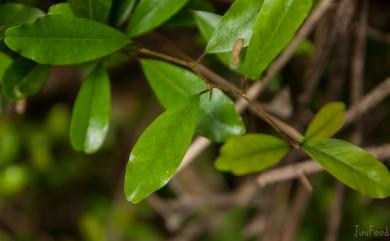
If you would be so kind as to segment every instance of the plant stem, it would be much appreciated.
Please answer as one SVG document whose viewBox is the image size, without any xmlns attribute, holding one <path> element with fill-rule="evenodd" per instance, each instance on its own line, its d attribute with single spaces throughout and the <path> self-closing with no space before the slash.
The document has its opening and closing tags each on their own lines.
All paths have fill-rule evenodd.
<svg viewBox="0 0 390 241">
<path fill-rule="evenodd" d="M 139 48 L 138 50 L 139 54 L 155 58 L 164 60 L 187 68 L 193 71 L 205 81 L 208 85 L 212 84 L 213 86 L 226 92 L 240 97 L 247 101 L 248 104 L 251 109 L 274 129 L 285 139 L 290 143 L 291 147 L 295 148 L 299 148 L 299 139 L 302 135 L 296 130 L 291 126 L 287 124 L 275 117 L 265 111 L 258 102 L 251 100 L 247 97 L 246 98 L 245 92 L 241 90 L 231 83 L 224 80 L 222 81 L 220 76 L 206 68 L 196 62 L 190 62 L 167 55 L 156 51 L 145 48 Z M 207 78 L 204 76 L 207 75 Z"/>
</svg>

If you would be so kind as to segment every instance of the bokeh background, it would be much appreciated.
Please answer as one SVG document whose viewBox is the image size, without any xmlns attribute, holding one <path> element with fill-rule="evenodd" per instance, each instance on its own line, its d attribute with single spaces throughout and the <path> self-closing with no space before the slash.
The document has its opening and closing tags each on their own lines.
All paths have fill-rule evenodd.
<svg viewBox="0 0 390 241">
<path fill-rule="evenodd" d="M 120 56 L 112 56 L 112 67 L 110 71 L 112 91 L 112 119 L 108 137 L 101 151 L 90 156 L 72 150 L 68 138 L 71 110 L 83 77 L 83 66 L 53 67 L 44 90 L 38 95 L 27 99 L 25 103 L 5 103 L 0 121 L 0 241 L 107 241 L 198 240 L 209 241 L 276 240 L 288 232 L 297 223 L 296 240 L 323 240 L 329 232 L 329 226 L 333 219 L 340 217 L 339 240 L 386 240 L 386 237 L 354 237 L 356 225 L 363 227 L 373 226 L 377 229 L 390 229 L 390 199 L 372 200 L 338 184 L 333 177 L 323 172 L 310 177 L 314 191 L 306 196 L 296 194 L 300 192 L 298 180 L 283 182 L 262 188 L 257 188 L 249 200 L 241 200 L 245 195 L 245 186 L 251 186 L 253 176 L 237 177 L 216 171 L 212 164 L 218 154 L 219 145 L 213 145 L 201 154 L 193 163 L 174 178 L 169 185 L 138 205 L 129 204 L 123 196 L 123 180 L 124 170 L 131 148 L 145 127 L 163 110 L 153 95 L 141 70 L 136 57 L 123 60 Z M 297 97 L 313 77 L 319 79 L 313 94 L 305 109 L 315 111 L 324 103 L 331 100 L 340 100 L 349 103 L 349 85 L 356 41 L 356 29 L 360 28 L 360 13 L 367 10 L 367 22 L 368 30 L 364 52 L 364 93 L 368 93 L 390 75 L 390 0 L 375 0 L 367 1 L 353 0 L 349 2 L 351 18 L 334 19 L 341 1 L 335 1 L 332 7 L 323 17 L 309 37 L 296 51 L 293 58 L 273 80 L 259 98 L 285 120 L 302 130 L 306 119 L 297 118 Z M 137 39 L 138 44 L 174 55 L 177 48 L 194 58 L 201 56 L 205 43 L 197 29 L 189 9 L 212 11 L 223 14 L 230 4 L 229 0 L 190 0 L 189 5 L 172 19 L 156 31 Z M 360 119 L 362 134 L 361 144 L 365 146 L 379 146 L 390 142 L 390 101 L 388 97 Z M 213 56 L 207 56 L 203 63 L 233 82 L 239 85 L 239 76 L 224 66 Z M 243 114 L 248 132 L 271 132 L 266 124 L 249 112 Z M 49 6 L 60 1 L 38 0 L 1 2 L 21 2 L 47 10 Z M 341 213 L 335 217 L 330 216 L 336 198 L 341 198 Z M 287 158 L 283 164 L 305 158 L 299 153 Z M 340 133 L 341 138 L 348 139 L 352 136 L 353 127 Z M 292 211 L 297 211 L 297 219 L 291 218 Z M 17 107 L 24 104 L 22 110 L 16 111 Z M 346 28 L 338 28 L 343 22 Z M 296 208 L 298 202 L 302 208 Z"/>
</svg>

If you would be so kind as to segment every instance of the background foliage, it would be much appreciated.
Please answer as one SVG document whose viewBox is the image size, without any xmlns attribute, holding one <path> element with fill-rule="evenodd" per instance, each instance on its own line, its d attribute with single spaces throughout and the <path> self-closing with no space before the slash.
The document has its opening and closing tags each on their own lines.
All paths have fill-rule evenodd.
<svg viewBox="0 0 390 241">
<path fill-rule="evenodd" d="M 284 1 L 248 1 L 248 15 L 229 31 L 212 34 L 217 27 L 227 25 L 242 9 L 228 8 L 240 2 L 195 0 L 155 1 L 114 0 L 112 7 L 105 0 L 60 2 L 27 0 L 23 1 L 0 1 L 0 3 L 22 3 L 29 6 L 11 10 L 0 5 L 0 75 L 7 79 L 2 85 L 0 128 L 0 240 L 224 240 L 272 240 L 274 233 L 288 232 L 291 224 L 285 216 L 302 221 L 297 233 L 297 240 L 321 239 L 329 233 L 333 202 L 342 196 L 343 204 L 339 240 L 350 240 L 355 231 L 355 225 L 384 227 L 390 223 L 389 201 L 372 199 L 337 184 L 334 178 L 325 172 L 309 178 L 314 191 L 304 199 L 298 199 L 301 188 L 299 180 L 284 182 L 257 189 L 248 202 L 241 190 L 253 182 L 254 175 L 238 177 L 217 170 L 231 171 L 240 175 L 259 171 L 276 164 L 287 154 L 288 144 L 276 138 L 277 133 L 247 110 L 240 117 L 234 110 L 232 98 L 218 89 L 195 100 L 191 96 L 208 88 L 199 76 L 184 68 L 159 60 L 144 59 L 140 61 L 128 36 L 136 39 L 136 44 L 180 57 L 180 50 L 196 59 L 205 50 L 209 53 L 202 62 L 239 86 L 239 73 L 256 80 L 292 37 L 303 18 L 289 15 L 292 19 L 280 17 L 287 12 L 266 16 L 267 8 L 278 13 Z M 346 142 L 327 138 L 339 131 L 345 106 L 339 103 L 329 104 L 327 112 L 321 112 L 310 122 L 315 113 L 329 101 L 341 101 L 352 106 L 350 82 L 357 76 L 353 73 L 354 55 L 362 9 L 367 9 L 369 32 L 364 52 L 363 93 L 367 93 L 389 76 L 389 41 L 373 34 L 373 30 L 390 31 L 389 2 L 380 0 L 370 1 L 369 6 L 363 5 L 365 1 L 344 1 L 335 2 L 322 18 L 312 33 L 296 50 L 292 59 L 272 81 L 258 100 L 268 104 L 267 108 L 305 134 L 303 148 L 314 158 L 322 154 L 316 149 L 323 147 L 335 155 L 319 161 L 332 175 L 369 196 L 388 196 L 390 186 L 385 182 L 388 172 L 382 164 L 369 162 L 371 155 L 358 162 L 360 156 L 349 159 L 361 164 L 352 176 L 348 164 L 328 167 L 326 162 L 344 162 L 339 150 L 342 145 L 347 153 L 361 152 Z M 388 103 L 388 98 L 360 118 L 360 146 L 378 146 L 388 143 L 390 136 Z M 125 201 L 124 188 L 127 198 L 137 202 L 165 184 L 174 173 L 190 143 L 193 133 L 209 138 L 216 143 L 199 156 L 194 163 L 173 178 L 169 184 L 136 206 Z M 278 22 L 282 29 L 272 28 L 278 33 L 272 36 L 259 32 L 254 35 L 256 45 L 248 46 L 249 26 L 258 26 L 266 23 L 256 21 L 257 14 L 265 14 L 268 22 Z M 131 149 L 134 156 L 152 160 L 164 150 L 173 158 L 160 163 L 164 168 L 159 168 L 152 162 L 130 166 L 138 176 L 124 174 Z M 241 65 L 231 66 L 232 50 L 238 38 L 243 38 L 242 56 L 251 60 Z M 290 0 L 293 13 L 309 11 L 310 1 Z M 317 79 L 312 95 L 303 105 L 299 95 L 305 92 L 308 82 Z M 139 150 L 135 144 L 142 145 L 146 136 L 152 136 L 158 149 Z M 282 165 L 304 159 L 304 153 L 293 151 L 284 158 Z M 4 37 L 7 21 L 19 24 L 44 16 L 47 12 L 52 13 L 26 26 L 9 29 Z M 338 133 L 338 138 L 352 140 L 357 127 L 350 127 Z M 48 38 L 72 39 L 72 44 L 42 42 L 42 32 Z M 255 162 L 257 148 L 249 149 L 257 140 L 266 163 Z M 292 215 L 299 202 L 305 206 L 300 220 Z M 130 198 L 141 179 L 146 179 L 143 191 Z M 223 147 L 220 143 L 245 132 L 259 133 L 228 141 Z M 377 170 L 386 178 L 366 176 L 368 168 Z M 165 181 L 156 186 L 155 180 L 147 181 L 154 174 Z M 104 63 L 98 64 L 89 61 L 106 55 Z M 237 167 L 234 154 L 238 157 L 247 156 Z M 116 27 L 124 32 L 114 31 L 102 22 Z M 276 48 L 265 48 L 269 43 L 278 43 Z M 264 151 L 274 148 L 278 150 L 266 155 Z M 256 51 L 264 47 L 262 59 Z M 354 10 L 347 14 L 343 4 Z M 168 153 L 171 146 L 176 146 L 175 152 Z M 216 44 L 218 36 L 226 41 Z M 71 63 L 79 66 L 57 66 Z M 129 44 L 122 52 L 113 53 Z M 90 156 L 72 149 L 94 154 Z M 93 132 L 96 139 L 88 139 Z M 74 13 L 85 18 L 74 18 Z M 289 98 L 281 95 L 288 92 Z M 131 20 L 127 26 L 129 12 Z"/>
</svg>

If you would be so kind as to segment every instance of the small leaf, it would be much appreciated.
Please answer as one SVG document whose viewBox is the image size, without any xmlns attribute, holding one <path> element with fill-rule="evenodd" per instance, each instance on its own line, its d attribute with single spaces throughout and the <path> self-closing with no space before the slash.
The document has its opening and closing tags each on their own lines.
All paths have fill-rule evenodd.
<svg viewBox="0 0 390 241">
<path fill-rule="evenodd" d="M 122 24 L 126 21 L 135 5 L 136 1 L 137 0 L 113 0 L 113 1 L 110 13 L 110 21 L 114 26 L 118 26 Z"/>
<path fill-rule="evenodd" d="M 106 22 L 107 19 L 111 8 L 112 0 L 68 0 L 68 2 L 74 13 L 78 16 L 88 18 L 102 22 Z"/>
<path fill-rule="evenodd" d="M 136 37 L 157 27 L 162 24 L 166 21 L 181 9 L 189 0 L 141 0 L 136 7 L 130 21 L 127 31 L 131 37 Z"/>
<path fill-rule="evenodd" d="M 175 108 L 178 103 L 192 95 L 197 94 L 207 89 L 207 85 L 196 75 L 190 71 L 165 62 L 154 60 L 142 60 L 142 67 L 151 86 L 157 97 L 163 106 L 167 109 Z M 200 98 L 200 114 L 197 129 L 197 133 L 208 138 L 213 141 L 218 142 L 222 142 L 231 137 L 243 134 L 245 132 L 245 128 L 241 118 L 235 109 L 234 103 L 221 91 L 216 88 L 213 92 L 211 100 L 209 94 L 203 94 Z"/>
<path fill-rule="evenodd" d="M 100 23 L 91 20 L 63 15 L 48 15 L 30 23 L 19 26 L 10 28 L 6 31 L 5 43 L 13 50 L 20 53 L 24 57 L 32 59 L 38 63 L 47 64 L 76 64 L 96 59 L 112 53 L 122 48 L 130 42 L 127 36 L 116 30 Z"/>
<path fill-rule="evenodd" d="M 48 78 L 49 66 L 37 64 L 32 61 L 23 58 L 19 58 L 14 61 L 6 70 L 3 76 L 3 93 L 6 98 L 13 100 L 19 100 L 28 96 L 33 95 L 40 91 L 46 82 L 47 78 Z"/>
<path fill-rule="evenodd" d="M 67 15 L 70 16 L 74 16 L 74 14 L 69 4 L 69 3 L 64 2 L 62 3 L 55 4 L 50 7 L 48 11 L 48 14 Z"/>
<path fill-rule="evenodd" d="M 95 152 L 100 148 L 104 141 L 109 125 L 111 105 L 111 98 L 109 78 L 103 66 L 99 63 L 83 83 L 74 105 L 71 121 L 70 134 L 70 140 L 72 145 L 75 150 L 82 151 L 86 153 L 91 153 Z"/>
<path fill-rule="evenodd" d="M 341 140 L 328 138 L 330 139 L 314 140 L 308 142 L 303 145 L 304 150 L 314 159 L 320 163 L 329 173 L 348 186 L 368 196 L 375 198 L 384 198 L 390 196 L 390 174 L 385 165 L 379 161 L 369 153 L 347 142 Z"/>
<path fill-rule="evenodd" d="M 274 165 L 282 159 L 289 151 L 289 145 L 284 141 L 273 136 L 262 134 L 248 134 L 243 136 L 233 138 L 227 141 L 222 147 L 218 158 L 215 163 L 216 168 L 222 171 L 229 171 L 237 175 L 241 175 L 261 171 Z"/>
<path fill-rule="evenodd" d="M 322 139 L 330 137 L 338 131 L 342 125 L 344 120 L 345 104 L 341 102 L 333 102 L 323 106 L 320 110 L 315 116 L 311 122 L 305 134 L 305 141 L 317 139 Z"/>
<path fill-rule="evenodd" d="M 252 30 L 258 13 L 263 3 L 263 0 L 236 0 L 224 15 L 222 19 L 217 28 L 213 34 L 207 45 L 206 50 L 209 53 L 215 53 L 228 52 L 232 50 L 235 42 L 240 38 L 244 40 L 244 47 L 248 45 L 252 34 Z"/>
<path fill-rule="evenodd" d="M 263 71 L 268 65 L 290 41 L 308 13 L 311 7 L 312 0 L 264 0 L 263 5 L 257 17 L 253 30 L 253 34 L 249 44 L 245 61 L 243 67 L 243 71 L 247 78 L 258 79 Z"/>
<path fill-rule="evenodd" d="M 0 38 L 1 40 L 3 36 L 6 29 L 11 26 L 16 25 L 22 24 L 28 21 L 30 21 L 38 18 L 42 16 L 44 16 L 45 13 L 41 10 L 27 5 L 16 3 L 8 3 L 4 4 L 0 4 Z"/>
<path fill-rule="evenodd" d="M 193 96 L 174 108 L 168 110 L 155 119 L 152 124 L 147 127 L 140 137 L 132 150 L 126 167 L 125 184 L 125 193 L 127 200 L 132 202 L 137 203 L 150 194 L 164 186 L 174 174 L 181 162 L 191 142 L 195 129 L 199 107 L 199 96 Z"/>
</svg>

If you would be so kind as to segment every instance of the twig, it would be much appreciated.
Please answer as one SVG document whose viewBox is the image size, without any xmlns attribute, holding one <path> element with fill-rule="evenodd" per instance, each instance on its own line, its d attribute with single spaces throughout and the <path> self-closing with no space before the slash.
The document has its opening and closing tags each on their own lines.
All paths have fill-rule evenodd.
<svg viewBox="0 0 390 241">
<path fill-rule="evenodd" d="M 199 67 L 197 63 L 193 62 L 189 62 L 158 52 L 144 48 L 140 48 L 138 53 L 171 62 L 188 68 L 200 76 L 207 84 L 212 85 L 224 91 L 240 97 L 244 99 L 250 107 L 250 108 L 255 114 L 266 122 L 272 127 L 284 138 L 289 142 L 292 147 L 299 148 L 299 139 L 301 135 L 297 130 L 283 122 L 276 117 L 266 112 L 259 103 L 250 99 L 238 88 L 214 72 L 203 66 Z"/>
<path fill-rule="evenodd" d="M 364 66 L 366 43 L 367 31 L 368 5 L 367 1 L 363 0 L 361 8 L 359 8 L 360 14 L 358 23 L 355 26 L 356 37 L 353 52 L 352 65 L 351 72 L 350 99 L 352 104 L 356 104 L 361 98 L 363 93 L 364 87 Z M 355 130 L 351 139 L 354 143 L 359 145 L 363 137 L 363 124 L 361 120 L 357 120 L 355 124 Z"/>
<path fill-rule="evenodd" d="M 284 225 L 284 229 L 282 233 L 281 241 L 293 241 L 295 240 L 302 222 L 302 220 L 304 216 L 307 205 L 311 195 L 311 192 L 306 189 L 303 185 L 299 185 L 294 196 L 294 197 L 291 210 Z"/>
<path fill-rule="evenodd" d="M 256 179 L 257 184 L 261 187 L 265 187 L 267 185 L 271 184 L 290 180 L 294 179 L 298 177 L 303 173 L 307 175 L 311 175 L 323 171 L 323 169 L 318 162 L 311 160 L 307 160 L 302 162 L 289 165 L 273 169 L 266 171 L 259 175 Z M 389 143 L 379 146 L 364 148 L 371 153 L 380 159 L 385 159 L 390 157 L 390 143 Z"/>
<path fill-rule="evenodd" d="M 252 100 L 256 98 L 265 88 L 272 80 L 280 70 L 284 67 L 294 54 L 295 50 L 299 45 L 308 35 L 314 27 L 324 14 L 328 11 L 332 4 L 334 0 L 322 0 L 311 13 L 300 29 L 297 33 L 295 37 L 289 45 L 283 52 L 275 61 L 269 68 L 265 76 L 262 80 L 257 82 L 250 87 L 246 93 L 247 98 Z M 178 170 L 179 172 L 181 170 L 194 160 L 204 149 L 211 145 L 210 141 L 201 137 L 196 138 L 186 154 L 184 159 L 181 164 Z M 236 107 L 237 111 L 242 112 L 247 108 L 247 103 L 244 99 L 239 99 L 236 103 Z M 198 69 L 204 74 L 205 69 L 201 64 Z"/>
<path fill-rule="evenodd" d="M 372 27 L 368 27 L 368 37 L 377 41 L 382 42 L 388 44 L 390 44 L 390 35 L 389 33 L 385 33 Z"/>
<path fill-rule="evenodd" d="M 333 202 L 330 214 L 328 220 L 328 227 L 327 234 L 325 238 L 325 241 L 337 241 L 338 234 L 341 221 L 342 217 L 342 205 L 344 200 L 345 192 L 345 186 L 337 181 L 336 193 L 335 198 Z"/>
<path fill-rule="evenodd" d="M 317 85 L 319 84 L 320 78 L 324 70 L 326 65 L 326 61 L 331 52 L 333 46 L 338 35 L 339 30 L 347 27 L 350 20 L 352 16 L 354 9 L 354 0 L 342 0 L 339 4 L 336 12 L 331 24 L 331 28 L 329 29 L 329 33 L 325 36 L 320 36 L 323 40 L 320 44 L 321 46 L 316 48 L 318 52 L 314 57 L 313 63 L 310 67 L 305 74 L 304 78 L 305 82 L 305 87 L 303 92 L 299 97 L 299 107 L 300 111 L 304 110 L 315 92 Z M 321 35 L 322 33 L 323 29 L 319 29 Z"/>
<path fill-rule="evenodd" d="M 385 98 L 389 95 L 390 95 L 390 77 L 387 78 L 387 79 L 377 86 L 377 87 L 364 97 L 357 103 L 350 107 L 346 114 L 345 119 L 344 126 L 346 126 L 357 119 L 358 118 L 363 114 L 368 112 L 370 109 L 374 107 Z"/>
</svg>

